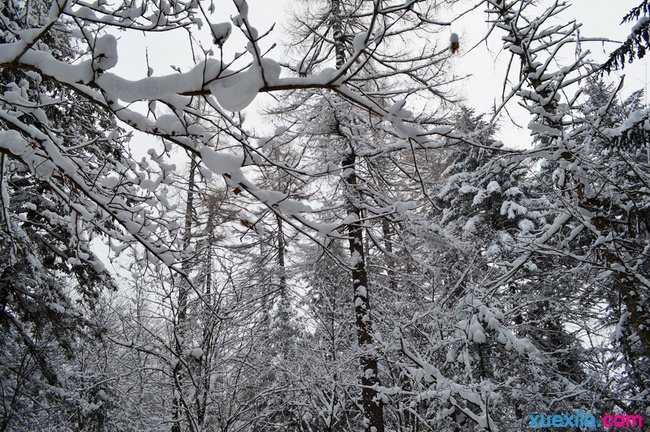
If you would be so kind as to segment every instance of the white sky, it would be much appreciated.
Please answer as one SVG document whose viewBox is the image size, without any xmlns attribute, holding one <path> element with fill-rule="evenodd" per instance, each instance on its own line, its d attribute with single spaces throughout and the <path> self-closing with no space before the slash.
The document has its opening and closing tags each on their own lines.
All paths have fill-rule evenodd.
<svg viewBox="0 0 650 432">
<path fill-rule="evenodd" d="M 498 106 L 504 72 L 508 55 L 501 50 L 500 32 L 495 32 L 487 44 L 483 44 L 469 53 L 463 52 L 480 40 L 488 29 L 483 8 L 479 8 L 466 18 L 453 24 L 448 31 L 458 33 L 461 37 L 461 55 L 453 59 L 452 70 L 456 75 L 472 74 L 471 78 L 456 87 L 457 94 L 480 111 L 489 111 L 496 102 Z M 169 65 L 179 66 L 185 70 L 193 64 L 186 33 L 182 31 L 144 35 L 140 33 L 119 33 L 119 63 L 114 71 L 132 79 L 142 78 L 146 75 L 145 56 L 145 46 L 148 50 L 150 61 L 156 75 L 173 73 Z M 574 18 L 583 24 L 582 37 L 601 36 L 623 41 L 629 33 L 630 25 L 619 25 L 622 16 L 639 1 L 635 0 L 612 1 L 608 0 L 573 0 L 573 6 L 565 14 L 563 19 Z M 262 33 L 274 23 L 278 24 L 266 43 L 276 42 L 278 46 L 270 56 L 277 60 L 284 60 L 282 46 L 287 43 L 286 28 L 292 6 L 297 7 L 306 0 L 248 0 L 250 7 L 250 20 Z M 528 132 L 525 128 L 528 121 L 523 109 L 511 105 L 510 113 L 525 129 L 520 129 L 503 118 L 500 137 L 507 146 L 525 146 L 529 141 Z M 647 63 L 645 59 L 625 68 L 626 80 L 626 93 L 646 85 Z M 237 13 L 232 0 L 215 0 L 214 22 L 229 20 L 230 16 Z M 265 122 L 263 118 L 255 113 L 261 104 L 271 100 L 268 95 L 259 95 L 248 115 L 250 128 L 263 131 Z M 585 44 L 583 50 L 590 49 L 594 59 L 601 60 L 606 59 L 605 50 L 609 51 L 615 46 L 611 44 L 604 49 L 600 43 Z M 155 144 L 155 139 L 138 135 L 134 143 L 137 154 L 143 153 Z M 232 54 L 234 49 L 244 49 L 244 40 L 236 28 L 226 45 Z M 460 7 L 468 6 L 471 1 L 463 0 Z M 211 43 L 207 37 L 203 42 L 210 49 Z M 611 79 L 616 80 L 620 73 L 611 73 Z M 442 32 L 441 37 L 448 38 L 448 33 Z M 442 14 L 450 14 L 448 10 Z"/>
<path fill-rule="evenodd" d="M 506 68 L 509 55 L 501 50 L 501 42 L 498 30 L 491 38 L 486 46 L 485 42 L 472 52 L 463 55 L 455 61 L 454 72 L 458 75 L 472 73 L 473 77 L 458 87 L 458 94 L 466 99 L 469 105 L 477 108 L 482 111 L 489 111 L 495 102 L 498 107 L 503 83 L 503 75 Z M 619 41 L 626 40 L 632 24 L 620 25 L 621 19 L 639 1 L 633 0 L 614 1 L 610 0 L 574 0 L 571 8 L 561 15 L 562 21 L 573 19 L 582 23 L 581 37 L 603 37 Z M 530 119 L 522 108 L 510 103 L 510 112 L 514 118 L 524 129 L 517 128 L 504 117 L 500 137 L 506 145 L 515 147 L 526 146 L 529 141 L 529 132 L 525 129 Z M 484 20 L 485 16 L 478 9 L 471 18 L 453 25 L 453 30 L 461 35 L 461 39 L 463 47 L 471 48 L 490 28 Z M 625 80 L 624 95 L 647 85 L 646 75 L 647 61 L 644 59 L 626 67 L 623 72 L 626 76 Z M 607 58 L 607 54 L 618 46 L 614 44 L 590 43 L 584 42 L 582 46 L 583 51 L 590 50 L 592 60 L 603 61 Z M 608 79 L 618 82 L 621 72 L 612 72 Z M 551 1 L 542 1 L 541 4 L 549 4 Z"/>
</svg>

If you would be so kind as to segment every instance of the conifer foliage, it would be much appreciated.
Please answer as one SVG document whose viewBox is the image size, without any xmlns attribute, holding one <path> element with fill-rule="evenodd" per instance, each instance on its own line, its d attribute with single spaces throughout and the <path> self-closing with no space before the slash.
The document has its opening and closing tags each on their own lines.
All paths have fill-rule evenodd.
<svg viewBox="0 0 650 432">
<path fill-rule="evenodd" d="M 630 12 L 623 17 L 621 24 L 634 23 L 630 33 L 626 41 L 618 48 L 610 54 L 609 58 L 602 66 L 605 71 L 610 72 L 615 69 L 621 69 L 625 67 L 626 63 L 631 63 L 638 59 L 643 59 L 650 47 L 650 3 L 645 0 L 630 10 Z"/>
</svg>

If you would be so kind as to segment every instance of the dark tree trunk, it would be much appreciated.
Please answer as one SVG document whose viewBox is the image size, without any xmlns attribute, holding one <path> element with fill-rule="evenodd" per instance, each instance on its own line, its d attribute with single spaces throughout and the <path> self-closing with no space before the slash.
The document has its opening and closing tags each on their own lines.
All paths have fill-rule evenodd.
<svg viewBox="0 0 650 432">
<path fill-rule="evenodd" d="M 348 193 L 353 196 L 348 201 L 348 216 L 352 216 L 354 221 L 346 226 L 349 238 L 349 249 L 352 262 L 352 280 L 353 296 L 358 343 L 360 351 L 361 381 L 362 389 L 362 403 L 367 423 L 366 431 L 371 432 L 384 432 L 383 411 L 383 403 L 377 399 L 378 394 L 375 388 L 379 383 L 377 357 L 373 339 L 368 279 L 363 244 L 363 225 L 361 221 L 361 212 L 355 202 L 358 181 L 355 168 L 356 155 L 352 152 L 345 157 L 343 163 L 346 183 L 349 188 Z"/>
<path fill-rule="evenodd" d="M 350 142 L 349 153 L 344 156 L 342 160 L 343 177 L 346 184 L 348 197 L 347 202 L 348 207 L 347 214 L 353 221 L 346 226 L 349 239 L 349 250 L 352 261 L 352 282 L 355 319 L 360 356 L 363 413 L 365 418 L 365 431 L 370 432 L 384 432 L 383 403 L 379 400 L 376 388 L 379 384 L 377 355 L 373 339 L 368 278 L 364 251 L 362 213 L 357 202 L 359 197 L 358 188 L 358 180 L 356 172 L 356 156 L 352 142 Z M 336 66 L 340 69 L 344 64 L 346 58 L 340 0 L 331 0 L 332 27 L 335 44 Z"/>
</svg>

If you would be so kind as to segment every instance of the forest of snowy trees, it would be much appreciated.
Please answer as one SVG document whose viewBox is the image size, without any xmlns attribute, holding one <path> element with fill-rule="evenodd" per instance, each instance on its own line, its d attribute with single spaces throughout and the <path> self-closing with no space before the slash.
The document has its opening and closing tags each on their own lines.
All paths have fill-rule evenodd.
<svg viewBox="0 0 650 432">
<path fill-rule="evenodd" d="M 491 432 L 528 430 L 531 413 L 627 413 L 650 417 L 650 116 L 641 82 L 627 82 L 612 73 L 643 57 L 650 48 L 650 2 L 631 0 L 623 23 L 631 36 L 619 44 L 608 34 L 586 35 L 564 0 L 294 0 L 284 26 L 258 26 L 253 13 L 262 0 L 0 0 L 0 431 L 91 432 Z M 455 93 L 468 71 L 452 71 L 456 56 L 485 48 L 487 41 L 498 41 L 506 68 L 490 82 L 497 102 L 485 113 Z M 126 47 L 119 42 L 130 33 L 152 38 L 163 31 L 178 35 L 194 65 L 181 67 L 170 48 L 165 71 L 148 64 L 135 80 L 118 72 Z M 470 46 L 453 31 L 455 21 L 472 14 L 485 24 L 478 44 Z M 530 142 L 503 142 L 499 131 L 512 125 L 511 109 L 523 111 Z M 605 62 L 592 58 L 591 48 L 604 46 L 611 55 Z"/>
</svg>

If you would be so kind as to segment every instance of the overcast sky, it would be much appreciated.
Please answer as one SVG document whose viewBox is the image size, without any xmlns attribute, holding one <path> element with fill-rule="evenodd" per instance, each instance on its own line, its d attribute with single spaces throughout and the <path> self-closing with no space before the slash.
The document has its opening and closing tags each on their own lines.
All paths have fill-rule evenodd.
<svg viewBox="0 0 650 432">
<path fill-rule="evenodd" d="M 488 29 L 483 8 L 479 8 L 466 18 L 453 24 L 446 32 L 441 33 L 442 43 L 447 43 L 450 32 L 457 32 L 461 37 L 461 54 L 452 61 L 452 72 L 458 75 L 472 74 L 471 78 L 456 87 L 456 93 L 468 103 L 482 111 L 489 111 L 500 96 L 504 70 L 508 56 L 501 49 L 501 40 L 498 32 L 492 35 L 488 43 L 480 46 L 468 54 L 467 50 L 483 37 Z M 133 32 L 120 34 L 118 72 L 131 79 L 143 78 L 146 72 L 145 46 L 148 50 L 150 60 L 156 75 L 172 73 L 169 65 L 177 65 L 185 70 L 193 63 L 186 34 L 182 31 L 145 35 Z M 635 0 L 612 1 L 608 0 L 575 0 L 563 19 L 571 17 L 583 23 L 582 37 L 601 36 L 623 41 L 629 33 L 630 25 L 619 25 L 622 16 L 639 1 Z M 267 47 L 274 41 L 279 45 L 270 56 L 277 60 L 284 60 L 282 46 L 287 43 L 286 27 L 291 24 L 287 18 L 292 8 L 306 0 L 248 0 L 250 7 L 250 19 L 261 33 L 276 22 L 276 28 L 267 41 Z M 509 146 L 522 146 L 529 142 L 528 133 L 525 127 L 528 121 L 522 109 L 512 106 L 511 111 L 516 121 L 523 125 L 524 129 L 517 128 L 504 119 L 500 138 Z M 627 92 L 646 85 L 647 61 L 641 61 L 625 69 Z M 216 9 L 213 16 L 215 22 L 227 20 L 237 12 L 231 0 L 215 0 Z M 584 44 L 583 49 L 590 49 L 595 59 L 602 60 L 615 45 L 604 46 L 599 43 Z M 227 45 L 231 50 L 242 49 L 244 44 L 242 36 L 235 30 Z M 260 116 L 250 113 L 248 127 L 261 131 L 266 123 Z M 146 151 L 152 138 L 137 137 L 138 153 Z M 268 95 L 260 95 L 251 109 L 256 109 L 270 99 Z M 472 3 L 461 0 L 458 10 Z M 203 45 L 209 48 L 211 44 L 207 36 Z M 620 73 L 612 73 L 610 79 L 616 80 Z M 452 14 L 456 11 L 442 10 L 443 15 Z"/>
<path fill-rule="evenodd" d="M 455 60 L 454 72 L 459 75 L 472 72 L 472 77 L 456 90 L 459 94 L 467 99 L 469 105 L 474 106 L 483 111 L 489 111 L 496 100 L 498 106 L 502 85 L 503 75 L 508 57 L 501 49 L 500 37 L 495 34 L 490 39 L 486 48 L 485 44 Z M 582 23 L 581 37 L 604 37 L 620 41 L 626 39 L 632 26 L 628 24 L 620 25 L 621 19 L 631 8 L 639 3 L 637 0 L 574 0 L 571 8 L 567 10 L 561 18 L 565 20 L 572 19 Z M 469 48 L 482 38 L 489 28 L 488 24 L 483 20 L 484 14 L 477 10 L 471 18 L 454 24 L 454 31 L 460 34 L 462 38 L 470 42 L 461 44 Z M 643 60 L 629 66 L 622 72 L 626 75 L 624 93 L 628 94 L 632 91 L 646 86 L 646 75 L 647 61 Z M 500 138 L 509 146 L 526 145 L 529 141 L 529 133 L 514 126 L 504 118 Z M 614 44 L 584 43 L 582 47 L 583 51 L 589 49 L 593 60 L 604 61 L 607 57 L 607 53 L 618 46 Z M 529 121 L 522 108 L 518 109 L 512 103 L 510 111 L 517 122 L 526 127 Z M 614 72 L 608 78 L 617 82 L 622 73 Z M 542 4 L 551 2 L 544 0 Z"/>
</svg>

